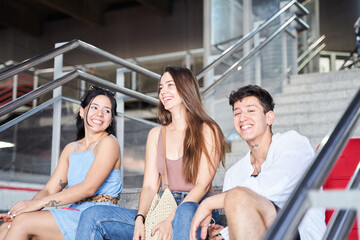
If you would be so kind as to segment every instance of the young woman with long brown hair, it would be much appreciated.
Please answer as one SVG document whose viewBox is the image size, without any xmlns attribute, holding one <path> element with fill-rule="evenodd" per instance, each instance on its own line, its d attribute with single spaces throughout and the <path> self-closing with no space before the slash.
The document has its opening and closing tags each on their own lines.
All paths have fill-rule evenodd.
<svg viewBox="0 0 360 240">
<path fill-rule="evenodd" d="M 77 239 L 100 239 L 104 238 L 117 239 L 145 239 L 145 229 L 144 222 L 152 200 L 158 189 L 158 180 L 160 175 L 162 182 L 162 189 L 165 189 L 164 172 L 164 164 L 161 133 L 166 127 L 166 150 L 168 179 L 169 187 L 178 205 L 177 209 L 171 213 L 169 217 L 152 229 L 152 235 L 159 231 L 159 239 L 188 239 L 191 221 L 199 202 L 213 193 L 212 184 L 219 163 L 224 161 L 226 141 L 219 127 L 205 112 L 202 106 L 200 93 L 197 81 L 190 70 L 180 67 L 166 67 L 160 80 L 158 94 L 160 101 L 158 109 L 159 113 L 160 126 L 154 128 L 149 132 L 147 140 L 144 178 L 138 210 L 115 207 L 92 207 L 83 213 L 81 219 L 78 230 Z M 219 214 L 215 211 L 213 215 L 215 220 L 219 221 Z"/>
</svg>

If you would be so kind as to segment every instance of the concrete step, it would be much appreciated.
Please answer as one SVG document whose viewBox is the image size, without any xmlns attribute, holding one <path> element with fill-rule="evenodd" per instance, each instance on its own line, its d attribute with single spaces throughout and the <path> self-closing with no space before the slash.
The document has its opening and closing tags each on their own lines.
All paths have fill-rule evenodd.
<svg viewBox="0 0 360 240">
<path fill-rule="evenodd" d="M 315 149 L 318 144 L 320 144 L 320 143 L 325 136 L 329 136 L 332 132 L 337 123 L 337 121 L 333 123 L 314 124 L 310 125 L 304 124 L 296 125 L 288 126 L 290 125 L 282 126 L 273 126 L 273 133 L 288 131 L 289 129 L 293 129 L 300 133 L 302 135 L 306 136 L 309 140 L 314 149 Z M 350 138 L 360 138 L 360 123 L 359 125 L 358 123 L 353 132 L 350 136 Z"/>
<path fill-rule="evenodd" d="M 276 106 L 274 111 L 275 113 L 275 117 L 277 117 L 281 115 L 300 114 L 305 114 L 310 112 L 314 112 L 318 113 L 323 112 L 337 111 L 340 112 L 344 111 L 352 99 L 348 98 L 348 99 L 337 100 L 321 101 L 315 103 L 311 102 L 310 102 L 288 103 L 279 105 L 280 106 Z"/>
<path fill-rule="evenodd" d="M 291 76 L 290 83 L 290 84 L 294 86 L 295 85 L 312 84 L 315 82 L 325 82 L 340 81 L 344 81 L 350 79 L 359 79 L 360 71 L 360 69 L 350 69 L 352 70 L 334 72 L 326 73 L 318 73 L 304 74 Z"/>
<path fill-rule="evenodd" d="M 282 104 L 287 104 L 303 102 L 313 102 L 314 104 L 321 101 L 340 100 L 352 99 L 355 95 L 358 89 L 359 88 L 348 88 L 350 89 L 345 89 L 339 90 L 337 89 L 324 91 L 324 92 L 320 94 L 317 92 L 301 92 L 295 93 L 289 94 L 291 93 L 286 93 L 278 94 L 274 95 L 274 100 L 276 105 L 275 108 L 276 110 L 276 107 Z"/>
<path fill-rule="evenodd" d="M 226 171 L 228 169 L 234 164 L 238 161 L 243 157 L 245 156 L 245 155 L 249 150 L 249 149 L 245 142 L 245 144 L 242 144 L 246 141 L 240 141 L 235 141 L 235 145 L 237 142 L 241 147 L 242 153 L 241 151 L 237 152 L 233 153 L 235 152 L 227 153 L 226 156 L 225 163 L 225 167 L 221 166 L 220 165 L 215 176 L 213 180 L 213 186 L 222 187 Z M 246 144 L 246 149 L 245 147 Z"/>
<path fill-rule="evenodd" d="M 304 124 L 292 125 L 292 129 L 309 138 L 311 137 L 315 137 L 324 136 L 331 131 L 332 131 L 336 123 L 324 123 L 322 124 Z M 273 129 L 273 133 L 289 131 L 288 130 L 290 129 L 289 126 L 275 126 L 274 124 Z"/>
<path fill-rule="evenodd" d="M 275 113 L 274 127 L 280 125 L 292 126 L 302 124 L 309 125 L 328 123 L 335 123 L 339 120 L 343 113 L 345 109 L 341 109 L 337 111 L 325 111 L 313 112 L 311 111 L 298 113 L 296 114 L 287 114 L 283 113 L 281 114 L 277 114 Z"/>
<path fill-rule="evenodd" d="M 283 94 L 295 94 L 300 92 L 303 93 L 317 93 L 326 92 L 330 90 L 342 90 L 355 88 L 359 88 L 360 86 L 360 81 L 357 79 L 345 79 L 347 80 L 339 81 L 325 81 L 327 82 L 316 81 L 315 80 L 313 84 L 303 84 L 291 85 L 293 84 L 285 85 L 283 87 Z"/>
</svg>

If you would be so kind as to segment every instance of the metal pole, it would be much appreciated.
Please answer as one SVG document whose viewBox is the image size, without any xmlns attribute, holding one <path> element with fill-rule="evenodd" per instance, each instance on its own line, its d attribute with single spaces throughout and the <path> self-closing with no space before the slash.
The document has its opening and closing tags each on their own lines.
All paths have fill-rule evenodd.
<svg viewBox="0 0 360 240">
<path fill-rule="evenodd" d="M 207 66 L 200 72 L 197 75 L 197 79 L 204 77 L 207 72 L 211 69 L 212 69 L 219 64 L 227 57 L 230 55 L 251 38 L 257 33 L 259 32 L 266 27 L 278 17 L 293 5 L 296 4 L 296 6 L 300 9 L 302 13 L 307 14 L 310 12 L 295 0 L 290 1 L 287 5 L 274 15 L 258 28 L 254 29 L 246 34 L 246 35 L 237 42 L 223 52 L 217 59 Z M 244 6 L 244 9 L 249 8 L 245 6 Z M 245 0 L 244 5 L 247 3 Z M 245 10 L 245 14 L 246 14 L 246 10 Z"/>
<path fill-rule="evenodd" d="M 38 71 L 35 71 L 34 76 L 33 86 L 33 90 L 37 89 L 39 84 L 39 80 L 38 73 L 39 75 Z M 33 102 L 33 107 L 34 109 L 37 105 L 37 99 L 34 99 Z"/>
<path fill-rule="evenodd" d="M 116 125 L 116 132 L 121 134 L 117 134 L 117 138 L 120 145 L 121 157 L 121 166 L 122 178 L 123 176 L 123 171 L 124 153 L 125 149 L 124 148 L 124 135 L 125 131 L 124 116 L 124 101 L 125 95 L 120 93 L 116 93 L 117 107 L 116 111 L 121 114 L 121 116 L 117 118 Z M 129 70 L 122 68 L 121 69 L 117 69 L 116 73 L 116 84 L 121 87 L 124 87 L 125 81 L 125 75 L 124 77 L 125 72 L 130 72 Z"/>
<path fill-rule="evenodd" d="M 238 67 L 244 63 L 251 57 L 259 51 L 264 47 L 270 42 L 288 26 L 291 22 L 297 18 L 294 14 L 292 17 L 287 20 L 284 24 L 268 37 L 258 46 L 254 48 L 230 67 L 222 76 L 221 78 L 220 78 L 202 92 L 203 97 L 207 95 L 217 86 L 229 77 L 232 73 L 238 69 Z"/>
<path fill-rule="evenodd" d="M 79 40 L 75 39 L 71 41 L 66 43 L 59 47 L 48 51 L 39 55 L 24 61 L 14 66 L 7 69 L 0 74 L 0 82 L 15 75 L 15 74 L 19 73 L 46 61 L 53 59 L 54 57 L 74 49 L 79 46 Z"/>
<path fill-rule="evenodd" d="M 12 98 L 14 101 L 17 97 L 18 80 L 18 75 L 16 75 L 18 74 L 14 75 L 13 80 L 12 96 Z"/>
<path fill-rule="evenodd" d="M 62 101 L 60 100 L 56 102 L 55 102 L 53 106 L 53 119 L 52 138 L 51 161 L 51 174 L 53 173 L 57 165 L 59 156 L 60 156 L 60 150 L 61 128 L 61 119 Z M 63 56 L 62 54 L 54 58 L 54 80 L 63 76 Z M 62 95 L 62 86 L 57 87 L 59 88 L 54 89 L 53 94 L 53 99 Z M 63 45 L 67 43 L 56 43 L 55 48 L 61 47 Z"/>
</svg>

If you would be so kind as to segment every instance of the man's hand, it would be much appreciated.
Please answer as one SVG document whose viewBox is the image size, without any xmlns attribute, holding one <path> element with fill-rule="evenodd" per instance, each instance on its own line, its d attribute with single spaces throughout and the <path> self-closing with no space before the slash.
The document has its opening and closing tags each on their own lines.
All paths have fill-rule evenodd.
<svg viewBox="0 0 360 240">
<path fill-rule="evenodd" d="M 190 233 L 190 239 L 192 240 L 196 240 L 196 233 L 198 228 L 201 227 L 201 239 L 206 239 L 208 226 L 211 220 L 212 209 L 208 209 L 207 204 L 206 198 L 199 206 L 194 216 L 191 224 Z"/>
<path fill-rule="evenodd" d="M 220 231 L 225 228 L 224 227 L 220 225 L 215 224 L 211 224 L 209 227 L 209 240 L 220 240 L 225 239 L 221 236 Z"/>
</svg>

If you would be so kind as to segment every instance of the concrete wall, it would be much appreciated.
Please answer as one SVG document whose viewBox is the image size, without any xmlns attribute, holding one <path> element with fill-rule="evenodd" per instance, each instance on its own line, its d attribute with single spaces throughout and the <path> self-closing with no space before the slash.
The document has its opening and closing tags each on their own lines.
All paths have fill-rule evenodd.
<svg viewBox="0 0 360 240">
<path fill-rule="evenodd" d="M 202 48 L 203 20 L 202 0 L 174 0 L 173 13 L 169 16 L 163 16 L 142 6 L 108 12 L 105 16 L 105 25 L 101 27 L 91 27 L 80 22 L 70 19 L 60 20 L 46 23 L 43 27 L 43 33 L 41 38 L 32 37 L 12 29 L 4 28 L 0 30 L 0 63 L 8 60 L 21 61 L 53 48 L 55 43 L 59 42 L 68 41 L 76 38 L 89 43 L 123 58 L 152 55 L 157 54 L 198 48 Z M 99 59 L 87 54 L 79 54 L 65 54 L 65 62 L 68 64 L 79 64 L 102 61 Z"/>
<path fill-rule="evenodd" d="M 352 51 L 356 44 L 355 38 L 355 34 L 353 26 L 358 17 L 360 17 L 360 0 L 344 0 L 340 1 L 336 0 L 320 0 L 320 35 L 325 35 L 326 37 L 325 42 L 327 46 L 326 46 L 325 50 L 332 51 Z"/>
</svg>

